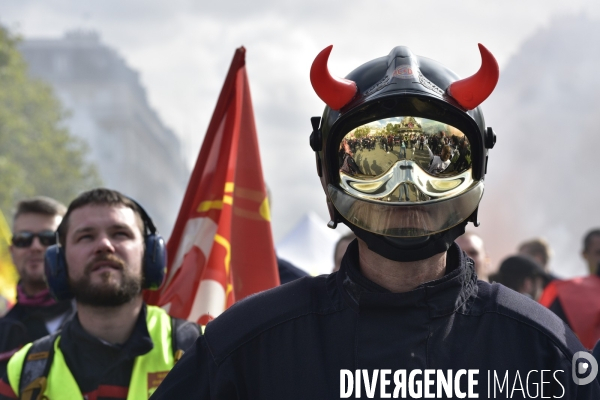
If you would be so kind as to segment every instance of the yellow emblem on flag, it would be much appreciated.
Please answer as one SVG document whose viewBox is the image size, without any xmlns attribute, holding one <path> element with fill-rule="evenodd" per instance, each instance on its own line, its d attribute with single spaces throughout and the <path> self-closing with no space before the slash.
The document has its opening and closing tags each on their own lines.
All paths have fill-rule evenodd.
<svg viewBox="0 0 600 400">
<path fill-rule="evenodd" d="M 262 217 L 267 221 L 269 222 L 271 221 L 270 212 L 270 208 L 268 198 L 267 196 L 263 201 L 260 206 L 259 212 Z"/>
<path fill-rule="evenodd" d="M 226 268 L 227 284 L 227 288 L 225 296 L 226 300 L 233 288 L 230 281 L 230 272 L 231 250 L 231 244 L 227 239 L 217 233 L 215 236 L 215 242 L 219 244 L 225 248 L 226 252 L 226 256 L 224 260 L 225 270 Z"/>
<path fill-rule="evenodd" d="M 203 201 L 199 205 L 196 212 L 204 212 L 208 211 L 212 209 L 216 209 L 220 210 L 223 208 L 223 204 L 233 205 L 233 197 L 226 193 L 233 194 L 234 188 L 234 183 L 230 182 L 225 183 L 224 193 L 225 193 L 222 200 Z"/>
</svg>

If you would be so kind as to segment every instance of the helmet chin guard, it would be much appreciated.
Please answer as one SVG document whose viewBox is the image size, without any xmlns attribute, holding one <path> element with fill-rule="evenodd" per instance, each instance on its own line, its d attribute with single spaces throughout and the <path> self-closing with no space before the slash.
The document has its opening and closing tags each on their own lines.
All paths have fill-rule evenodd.
<svg viewBox="0 0 600 400">
<path fill-rule="evenodd" d="M 384 236 L 371 233 L 346 222 L 346 224 L 355 234 L 359 238 L 365 242 L 370 250 L 390 260 L 401 262 L 409 262 L 425 260 L 437 254 L 442 253 L 447 251 L 457 237 L 465 233 L 466 220 L 460 224 L 452 228 L 433 235 L 413 238 L 397 238 Z"/>
</svg>

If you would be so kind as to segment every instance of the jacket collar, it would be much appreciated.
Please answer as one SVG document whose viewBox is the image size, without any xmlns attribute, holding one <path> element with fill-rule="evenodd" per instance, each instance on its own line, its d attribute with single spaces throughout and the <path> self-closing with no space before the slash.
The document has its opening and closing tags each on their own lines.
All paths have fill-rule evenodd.
<svg viewBox="0 0 600 400">
<path fill-rule="evenodd" d="M 112 344 L 104 341 L 92 335 L 85 330 L 81 324 L 77 314 L 74 317 L 64 328 L 62 334 L 61 347 L 65 346 L 70 348 L 67 351 L 74 353 L 80 351 L 88 351 L 92 348 L 101 352 L 109 353 L 113 352 L 123 357 L 132 359 L 138 356 L 148 353 L 153 347 L 153 343 L 146 323 L 147 307 L 144 303 L 136 321 L 134 328 L 130 336 L 124 344 Z"/>
<path fill-rule="evenodd" d="M 349 306 L 360 312 L 372 309 L 393 308 L 407 311 L 415 309 L 427 309 L 430 318 L 434 318 L 450 314 L 467 305 L 467 300 L 477 294 L 477 278 L 474 270 L 473 261 L 454 243 L 448 250 L 447 257 L 446 274 L 440 279 L 424 283 L 411 291 L 403 293 L 393 293 L 369 280 L 360 272 L 358 243 L 356 239 L 350 244 L 342 261 L 341 267 L 337 277 L 338 286 Z"/>
</svg>

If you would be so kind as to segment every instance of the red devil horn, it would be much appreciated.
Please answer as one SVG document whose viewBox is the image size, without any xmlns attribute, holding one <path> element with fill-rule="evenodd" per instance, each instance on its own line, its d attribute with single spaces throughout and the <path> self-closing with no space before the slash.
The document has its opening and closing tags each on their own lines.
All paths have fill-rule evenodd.
<svg viewBox="0 0 600 400">
<path fill-rule="evenodd" d="M 333 46 L 331 45 L 320 52 L 315 59 L 311 67 L 310 74 L 311 83 L 317 95 L 333 110 L 339 110 L 351 101 L 357 91 L 357 86 L 355 82 L 345 79 L 333 77 L 329 72 L 327 65 L 328 59 Z"/>
<path fill-rule="evenodd" d="M 499 67 L 497 62 L 493 55 L 482 44 L 478 44 L 482 59 L 482 63 L 480 68 L 477 73 L 469 77 L 452 83 L 447 90 L 448 94 L 452 97 L 462 106 L 467 110 L 471 110 L 475 108 L 485 100 L 493 91 L 499 79 Z"/>
</svg>

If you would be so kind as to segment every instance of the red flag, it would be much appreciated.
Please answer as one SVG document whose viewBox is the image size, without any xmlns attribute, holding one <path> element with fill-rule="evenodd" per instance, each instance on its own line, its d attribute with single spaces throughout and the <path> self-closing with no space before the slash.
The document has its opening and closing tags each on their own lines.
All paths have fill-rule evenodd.
<svg viewBox="0 0 600 400">
<path fill-rule="evenodd" d="M 236 301 L 249 295 L 279 285 L 279 279 L 270 223 L 269 205 L 263 178 L 253 111 L 245 65 L 245 50 L 242 46 L 236 51 L 196 163 L 171 237 L 167 245 L 168 265 L 166 282 L 158 293 L 150 294 L 146 299 L 168 310 L 170 315 L 204 324 L 217 316 Z"/>
</svg>

